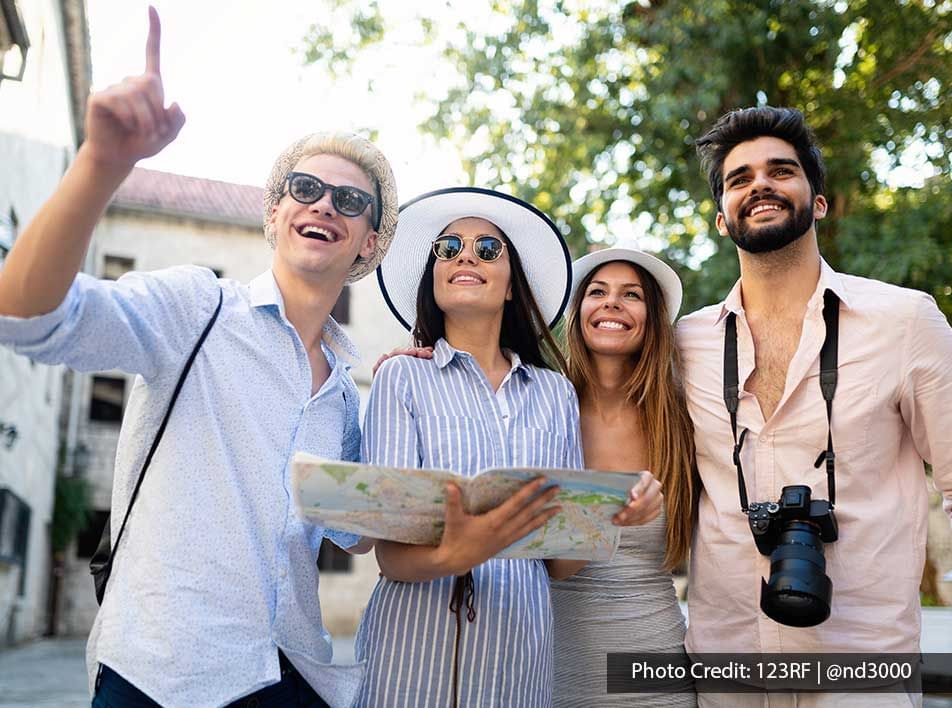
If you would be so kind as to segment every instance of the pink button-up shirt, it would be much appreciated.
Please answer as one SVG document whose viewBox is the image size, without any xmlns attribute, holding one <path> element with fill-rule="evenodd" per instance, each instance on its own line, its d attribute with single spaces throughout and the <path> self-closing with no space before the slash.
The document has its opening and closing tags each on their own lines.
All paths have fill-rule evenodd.
<svg viewBox="0 0 952 708">
<path fill-rule="evenodd" d="M 924 293 L 835 272 L 823 261 L 818 285 L 808 304 L 798 349 L 790 363 L 782 399 L 772 417 L 765 422 L 756 397 L 742 386 L 755 368 L 754 346 L 737 283 L 724 302 L 684 317 L 677 327 L 689 407 L 694 424 L 698 466 L 703 485 L 690 569 L 688 652 L 919 651 L 920 626 L 919 585 L 925 558 L 928 489 L 922 460 L 932 462 L 935 484 L 943 494 L 945 510 L 952 515 L 952 329 L 932 298 Z M 832 428 L 835 453 L 836 512 L 840 540 L 825 545 L 827 572 L 833 583 L 831 618 L 813 628 L 791 628 L 770 620 L 759 608 L 761 578 L 769 578 L 770 560 L 757 551 L 745 514 L 741 513 L 730 420 L 723 398 L 723 352 L 726 315 L 737 314 L 739 396 L 738 431 L 749 429 L 741 456 L 749 501 L 777 501 L 783 485 L 810 485 L 814 499 L 828 499 L 825 465 L 814 469 L 814 462 L 827 443 L 827 415 L 819 384 L 819 353 L 824 339 L 823 294 L 829 288 L 842 300 L 839 324 L 839 379 L 833 403 Z"/>
</svg>

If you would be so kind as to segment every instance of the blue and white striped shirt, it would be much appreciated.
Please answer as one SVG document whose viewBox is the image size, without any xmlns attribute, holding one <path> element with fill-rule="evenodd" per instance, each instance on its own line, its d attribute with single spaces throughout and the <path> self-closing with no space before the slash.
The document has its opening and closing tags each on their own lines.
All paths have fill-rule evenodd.
<svg viewBox="0 0 952 708">
<path fill-rule="evenodd" d="M 517 354 L 510 354 L 513 366 L 496 394 L 471 354 L 456 350 L 442 339 L 436 343 L 433 360 L 397 356 L 385 362 L 376 373 L 366 413 L 362 453 L 367 462 L 403 467 L 447 469 L 470 477 L 493 466 L 582 467 L 577 396 L 571 384 L 560 374 L 521 363 Z M 459 704 L 466 706 L 548 706 L 552 698 L 552 619 L 547 571 L 542 561 L 493 559 L 473 569 L 476 617 L 470 624 L 462 613 L 459 666 Z M 357 657 L 369 662 L 359 706 L 411 707 L 452 705 L 456 617 L 449 611 L 454 576 L 427 582 L 408 583 L 379 579 L 357 632 Z"/>
<path fill-rule="evenodd" d="M 188 266 L 151 273 L 131 273 L 112 283 L 79 274 L 62 304 L 48 315 L 26 319 L 0 316 L 0 343 L 44 363 L 64 363 L 79 371 L 116 370 L 138 374 L 129 398 L 119 440 L 112 500 L 113 539 L 124 514 L 142 464 L 185 362 L 223 292 L 222 310 L 194 362 L 130 516 L 105 595 L 90 636 L 87 659 L 91 684 L 101 661 L 164 706 L 214 707 L 280 680 L 278 646 L 331 705 L 350 705 L 361 678 L 361 667 L 331 667 L 331 644 L 321 622 L 316 557 L 325 530 L 302 521 L 294 512 L 289 491 L 290 457 L 298 449 L 329 458 L 356 459 L 359 452 L 358 393 L 347 370 L 357 355 L 344 332 L 329 319 L 322 344 L 333 372 L 315 396 L 311 396 L 312 378 L 306 349 L 284 313 L 283 299 L 270 270 L 246 285 L 230 280 L 217 280 L 211 270 Z M 338 545 L 351 546 L 358 537 L 328 531 Z"/>
</svg>

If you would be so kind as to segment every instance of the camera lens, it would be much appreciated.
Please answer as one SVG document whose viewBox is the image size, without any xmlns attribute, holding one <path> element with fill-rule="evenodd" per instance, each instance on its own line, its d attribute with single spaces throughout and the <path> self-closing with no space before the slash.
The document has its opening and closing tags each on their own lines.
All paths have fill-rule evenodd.
<svg viewBox="0 0 952 708">
<path fill-rule="evenodd" d="M 770 579 L 766 582 L 762 581 L 760 606 L 767 616 L 782 624 L 798 627 L 810 627 L 821 623 L 829 617 L 833 583 L 825 573 L 826 565 L 818 529 L 813 524 L 803 521 L 790 521 L 785 523 L 776 548 L 771 555 Z"/>
</svg>

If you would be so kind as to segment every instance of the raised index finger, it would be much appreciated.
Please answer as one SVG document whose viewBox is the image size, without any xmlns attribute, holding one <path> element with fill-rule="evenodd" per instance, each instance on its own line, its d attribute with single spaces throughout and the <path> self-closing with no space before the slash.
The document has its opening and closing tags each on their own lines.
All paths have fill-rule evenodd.
<svg viewBox="0 0 952 708">
<path fill-rule="evenodd" d="M 149 6 L 149 30 L 146 49 L 146 74 L 160 75 L 160 43 L 161 29 L 159 17 L 157 11 L 153 6 Z"/>
</svg>

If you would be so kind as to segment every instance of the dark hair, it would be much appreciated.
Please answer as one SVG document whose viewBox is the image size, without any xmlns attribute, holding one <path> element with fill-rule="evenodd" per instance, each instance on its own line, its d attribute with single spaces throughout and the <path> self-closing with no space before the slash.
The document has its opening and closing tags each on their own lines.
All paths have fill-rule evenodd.
<svg viewBox="0 0 952 708">
<path fill-rule="evenodd" d="M 517 251 L 505 234 L 500 230 L 509 255 L 511 299 L 505 301 L 499 345 L 518 354 L 522 363 L 564 372 L 566 367 L 564 358 L 549 330 L 548 325 L 532 293 Z M 436 258 L 431 250 L 417 291 L 416 306 L 416 320 L 412 334 L 417 347 L 433 347 L 440 338 L 445 336 L 444 314 L 437 305 L 434 293 L 434 269 Z"/>
<path fill-rule="evenodd" d="M 825 194 L 825 166 L 813 131 L 806 123 L 801 112 L 792 108 L 763 106 L 732 111 L 721 117 L 707 133 L 696 141 L 695 146 L 703 168 L 706 172 L 713 198 L 719 206 L 723 193 L 723 163 L 728 153 L 739 144 L 764 136 L 775 137 L 791 144 L 795 151 L 815 196 Z"/>
</svg>

